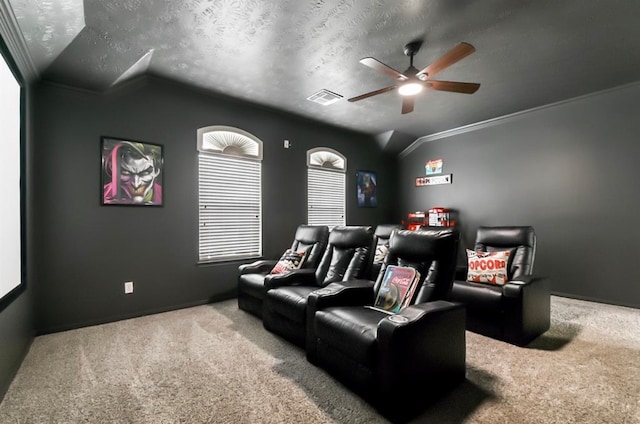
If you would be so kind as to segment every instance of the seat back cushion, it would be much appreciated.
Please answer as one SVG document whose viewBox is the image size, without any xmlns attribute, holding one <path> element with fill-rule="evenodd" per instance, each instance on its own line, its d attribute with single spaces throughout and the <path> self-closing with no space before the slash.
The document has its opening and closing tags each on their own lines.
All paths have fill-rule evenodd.
<svg viewBox="0 0 640 424">
<path fill-rule="evenodd" d="M 510 251 L 509 260 L 507 267 L 508 275 L 509 280 L 515 279 L 522 275 L 530 275 L 533 273 L 536 245 L 536 236 L 533 227 L 529 226 L 496 226 L 492 227 L 484 226 L 478 227 L 474 250 L 491 252 L 500 251 Z"/>
<path fill-rule="evenodd" d="M 369 226 L 342 226 L 331 229 L 327 247 L 316 271 L 316 280 L 319 286 L 323 287 L 333 282 L 364 278 L 368 275 L 371 265 L 374 239 L 373 228 Z"/>
<path fill-rule="evenodd" d="M 398 230 L 392 234 L 389 247 L 389 252 L 383 264 L 374 288 L 376 294 L 382 282 L 382 278 L 388 265 L 412 266 L 420 273 L 421 277 L 411 304 L 419 303 L 448 298 L 455 276 L 459 231 L 452 227 L 427 227 L 415 231 L 407 230 Z"/>
<path fill-rule="evenodd" d="M 317 266 L 327 245 L 329 232 L 328 227 L 319 225 L 300 225 L 296 231 L 295 237 L 290 250 L 297 251 L 302 251 L 306 252 L 305 260 L 302 266 L 304 268 L 308 268 L 315 269 Z"/>
</svg>

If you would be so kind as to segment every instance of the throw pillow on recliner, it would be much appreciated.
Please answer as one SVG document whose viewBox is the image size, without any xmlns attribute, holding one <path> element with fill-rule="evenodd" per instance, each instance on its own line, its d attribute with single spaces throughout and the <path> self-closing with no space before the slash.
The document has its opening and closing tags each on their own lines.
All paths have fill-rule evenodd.
<svg viewBox="0 0 640 424">
<path fill-rule="evenodd" d="M 270 274 L 281 274 L 288 271 L 301 268 L 303 264 L 306 257 L 306 251 L 294 251 L 288 248 L 283 254 L 279 260 L 270 272 Z"/>
<path fill-rule="evenodd" d="M 381 244 L 376 247 L 376 249 L 373 261 L 375 263 L 382 263 L 386 257 L 388 253 L 389 248 L 388 244 Z"/>
<path fill-rule="evenodd" d="M 509 281 L 507 269 L 508 269 L 509 259 L 512 253 L 511 251 L 496 251 L 488 252 L 466 249 L 468 262 L 468 268 L 467 281 L 474 282 L 480 282 L 498 285 L 503 285 Z"/>
</svg>

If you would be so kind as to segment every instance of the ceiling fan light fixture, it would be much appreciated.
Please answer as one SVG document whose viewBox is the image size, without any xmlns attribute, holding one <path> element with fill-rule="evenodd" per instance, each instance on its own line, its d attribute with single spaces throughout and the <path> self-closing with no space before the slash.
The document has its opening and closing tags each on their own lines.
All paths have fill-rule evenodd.
<svg viewBox="0 0 640 424">
<path fill-rule="evenodd" d="M 423 90 L 423 88 L 422 84 L 415 82 L 412 82 L 401 85 L 398 90 L 399 94 L 403 96 L 410 96 L 415 95 L 419 93 Z"/>
<path fill-rule="evenodd" d="M 355 102 L 395 90 L 403 97 L 402 104 L 402 114 L 410 113 L 414 110 L 415 96 L 423 90 L 433 90 L 469 94 L 475 93 L 479 88 L 481 84 L 452 81 L 437 81 L 430 78 L 474 52 L 475 48 L 470 43 L 462 42 L 427 66 L 420 70 L 413 66 L 413 58 L 420 48 L 422 41 L 416 40 L 405 45 L 404 52 L 410 59 L 410 66 L 402 73 L 372 57 L 361 58 L 360 63 L 401 82 L 396 84 L 347 99 L 351 102 Z"/>
</svg>

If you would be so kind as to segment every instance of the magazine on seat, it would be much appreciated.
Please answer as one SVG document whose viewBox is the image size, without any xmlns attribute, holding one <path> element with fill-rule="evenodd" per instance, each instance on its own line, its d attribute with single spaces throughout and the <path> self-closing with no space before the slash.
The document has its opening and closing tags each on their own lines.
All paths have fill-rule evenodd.
<svg viewBox="0 0 640 424">
<path fill-rule="evenodd" d="M 402 309 L 410 304 L 417 285 L 420 279 L 420 273 L 414 268 L 401 266 L 389 265 L 386 269 L 374 303 L 374 305 L 370 308 L 393 314 L 397 313 Z"/>
</svg>

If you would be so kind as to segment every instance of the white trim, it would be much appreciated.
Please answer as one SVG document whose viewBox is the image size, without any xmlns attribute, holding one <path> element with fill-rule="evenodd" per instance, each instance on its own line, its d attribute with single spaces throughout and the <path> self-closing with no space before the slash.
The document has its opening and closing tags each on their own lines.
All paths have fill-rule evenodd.
<svg viewBox="0 0 640 424">
<path fill-rule="evenodd" d="M 40 77 L 38 70 L 34 64 L 14 13 L 8 0 L 0 0 L 0 33 L 8 48 L 10 53 L 26 83 L 29 83 L 36 80 Z"/>
<path fill-rule="evenodd" d="M 318 147 L 307 150 L 307 167 L 321 169 L 335 172 L 339 172 L 346 173 L 347 165 L 347 158 L 342 154 L 336 150 L 326 147 Z M 339 168 L 325 168 L 311 163 L 311 158 L 317 153 L 326 153 L 329 155 L 334 155 L 338 158 L 343 161 L 343 166 Z"/>
<path fill-rule="evenodd" d="M 424 143 L 454 136 L 490 127 L 517 119 L 522 115 L 555 107 L 574 102 L 583 100 L 592 97 L 598 96 L 640 85 L 640 81 L 598 91 L 549 104 L 524 110 L 479 122 L 474 123 L 460 127 L 420 137 L 399 153 L 398 157 L 403 158 Z"/>
<path fill-rule="evenodd" d="M 204 148 L 204 138 L 206 134 L 213 132 L 224 132 L 233 133 L 245 138 L 254 143 L 257 149 L 257 154 L 255 155 L 248 154 L 240 156 L 246 158 L 261 160 L 263 159 L 263 142 L 259 138 L 252 134 L 239 128 L 228 126 L 218 125 L 214 125 L 197 129 L 197 150 L 202 153 L 226 155 L 223 153 Z M 240 157 L 235 155 L 231 155 L 233 156 Z"/>
</svg>

